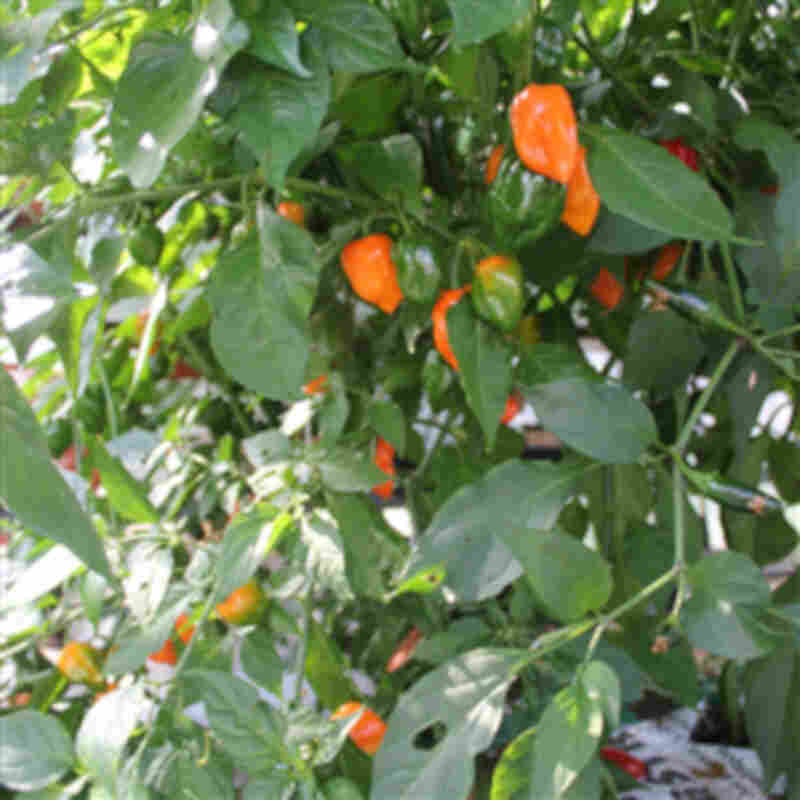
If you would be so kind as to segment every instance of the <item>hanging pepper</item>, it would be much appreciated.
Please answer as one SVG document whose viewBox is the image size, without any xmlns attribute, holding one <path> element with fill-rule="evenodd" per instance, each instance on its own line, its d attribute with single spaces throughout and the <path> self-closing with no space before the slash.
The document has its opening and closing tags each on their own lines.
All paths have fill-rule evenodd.
<svg viewBox="0 0 800 800">
<path fill-rule="evenodd" d="M 327 382 L 328 380 L 327 375 L 322 374 L 302 386 L 302 392 L 308 396 L 320 393 L 324 393 L 327 389 Z"/>
<path fill-rule="evenodd" d="M 504 155 L 505 149 L 503 145 L 496 145 L 492 150 L 487 161 L 485 173 L 485 181 L 487 185 L 491 185 L 495 179 Z"/>
<path fill-rule="evenodd" d="M 392 246 L 391 257 L 397 268 L 397 280 L 403 294 L 413 301 L 424 303 L 430 302 L 435 298 L 439 288 L 440 280 L 439 265 L 441 258 L 435 243 L 427 238 L 404 237 Z"/>
<path fill-rule="evenodd" d="M 475 268 L 472 297 L 477 313 L 486 320 L 495 324 L 505 331 L 512 331 L 519 325 L 525 303 L 524 280 L 521 266 L 517 260 L 508 255 L 494 255 L 480 261 Z"/>
<path fill-rule="evenodd" d="M 394 463 L 395 449 L 391 444 L 379 436 L 376 443 L 374 458 L 374 463 L 380 470 L 389 475 L 396 475 L 396 470 Z M 372 488 L 373 493 L 384 499 L 388 499 L 392 497 L 394 490 L 394 480 L 389 480 Z"/>
<path fill-rule="evenodd" d="M 585 148 L 580 147 L 577 165 L 567 184 L 566 199 L 561 219 L 570 228 L 580 235 L 587 236 L 592 229 L 598 216 L 600 205 L 600 199 L 592 184 L 587 165 Z"/>
<path fill-rule="evenodd" d="M 305 208 L 300 204 L 295 202 L 283 201 L 278 204 L 276 210 L 279 215 L 301 227 L 305 227 Z"/>
<path fill-rule="evenodd" d="M 614 310 L 620 302 L 624 294 L 624 287 L 614 275 L 608 270 L 604 268 L 598 272 L 589 288 L 590 292 L 597 302 L 610 311 Z"/>
<path fill-rule="evenodd" d="M 680 314 L 703 323 L 722 328 L 740 336 L 741 330 L 723 312 L 716 303 L 710 302 L 697 295 L 685 290 L 673 291 L 653 281 L 648 281 L 646 285 L 652 293 L 656 304 L 662 306 L 667 305 Z"/>
<path fill-rule="evenodd" d="M 514 145 L 521 160 L 529 169 L 566 185 L 575 169 L 578 158 L 578 146 L 577 124 L 570 95 L 562 85 L 530 84 L 512 99 L 509 113 Z"/>
<path fill-rule="evenodd" d="M 70 641 L 64 647 L 60 653 L 56 665 L 59 671 L 71 681 L 101 687 L 104 683 L 99 659 L 100 655 L 97 650 L 82 642 Z"/>
<path fill-rule="evenodd" d="M 565 206 L 565 197 L 568 192 L 564 185 L 536 172 L 532 172 L 519 160 L 512 155 L 503 159 L 488 194 L 488 211 L 498 244 L 504 248 L 515 249 L 538 239 L 555 226 Z"/>
<path fill-rule="evenodd" d="M 676 266 L 679 262 L 685 245 L 675 242 L 664 246 L 659 252 L 656 261 L 651 270 L 651 277 L 655 280 L 665 280 L 673 271 Z"/>
<path fill-rule="evenodd" d="M 662 140 L 658 143 L 679 159 L 691 169 L 696 172 L 699 171 L 699 154 L 695 149 L 685 144 L 681 137 L 677 137 L 669 140 Z"/>
<path fill-rule="evenodd" d="M 709 473 L 692 469 L 684 464 L 680 464 L 681 470 L 703 494 L 734 510 L 746 511 L 761 516 L 767 513 L 775 513 L 783 510 L 783 504 L 778 499 L 747 486 L 721 479 L 717 473 Z"/>
<path fill-rule="evenodd" d="M 341 264 L 355 293 L 364 300 L 377 306 L 386 313 L 392 314 L 403 299 L 403 293 L 398 283 L 396 266 L 391 257 L 392 239 L 386 234 L 373 234 L 351 242 L 343 248 L 341 255 Z"/>
<path fill-rule="evenodd" d="M 643 761 L 622 750 L 612 747 L 602 747 L 599 752 L 603 759 L 617 765 L 631 776 L 637 780 L 646 780 L 648 777 L 648 767 Z"/>
<path fill-rule="evenodd" d="M 458 302 L 465 293 L 470 291 L 472 287 L 469 284 L 458 289 L 453 289 L 442 292 L 433 309 L 432 314 L 434 345 L 444 360 L 448 362 L 454 370 L 459 371 L 459 365 L 449 343 L 446 318 L 447 312 L 451 306 Z"/>
<path fill-rule="evenodd" d="M 386 672 L 391 673 L 398 670 L 406 664 L 412 657 L 415 650 L 424 637 L 422 632 L 418 627 L 413 627 L 396 648 L 386 665 Z"/>
<path fill-rule="evenodd" d="M 508 396 L 503 415 L 500 420 L 500 424 L 507 424 L 513 420 L 523 407 L 523 399 L 521 395 L 518 391 L 514 391 Z"/>
<path fill-rule="evenodd" d="M 368 755 L 374 755 L 382 743 L 387 727 L 383 720 L 369 708 L 364 708 L 362 715 L 354 726 L 350 729 L 349 736 L 356 746 Z M 334 720 L 342 719 L 360 712 L 363 707 L 363 703 L 351 701 L 343 704 L 330 716 Z"/>
</svg>

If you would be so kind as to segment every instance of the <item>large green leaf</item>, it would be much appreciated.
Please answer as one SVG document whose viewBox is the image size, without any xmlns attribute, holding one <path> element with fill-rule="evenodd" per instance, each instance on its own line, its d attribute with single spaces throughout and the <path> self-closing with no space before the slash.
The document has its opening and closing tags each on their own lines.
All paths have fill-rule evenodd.
<svg viewBox="0 0 800 800">
<path fill-rule="evenodd" d="M 402 63 L 403 56 L 393 24 L 377 7 L 361 0 L 339 0 L 335 3 L 318 3 L 311 15 L 312 24 L 322 32 L 330 64 L 333 69 L 353 73 L 373 72 L 396 67 Z"/>
<path fill-rule="evenodd" d="M 656 440 L 657 432 L 654 419 L 649 409 L 626 389 L 618 384 L 598 382 L 594 380 L 568 379 L 531 387 L 523 386 L 525 397 L 531 404 L 542 425 L 576 450 L 594 459 L 607 463 L 629 463 L 637 460 L 648 446 Z"/>
<path fill-rule="evenodd" d="M 427 674 L 402 695 L 389 720 L 386 734 L 374 760 L 371 800 L 417 800 L 421 798 L 446 797 L 452 800 L 466 800 L 474 778 L 473 757 L 490 744 L 502 719 L 505 692 L 512 678 L 510 669 L 522 652 L 517 650 L 479 649 L 469 652 Z M 420 732 L 440 722 L 444 727 L 444 738 L 432 748 L 421 747 L 418 738 Z"/>
<path fill-rule="evenodd" d="M 454 44 L 458 46 L 475 42 L 481 42 L 522 20 L 530 10 L 530 4 L 525 0 L 447 0 L 453 16 L 454 32 Z"/>
<path fill-rule="evenodd" d="M 555 530 L 550 532 L 533 530 L 515 531 L 503 535 L 503 540 L 520 562 L 537 596 L 548 610 L 559 620 L 566 622 L 581 618 L 589 611 L 601 608 L 609 599 L 613 585 L 610 566 L 597 552 L 589 549 L 573 537 Z"/>
<path fill-rule="evenodd" d="M 581 476 L 597 466 L 578 459 L 566 458 L 557 463 L 511 460 L 499 465 L 478 480 L 461 488 L 446 501 L 433 518 L 407 568 L 410 574 L 444 563 L 447 573 L 446 583 L 462 602 L 474 602 L 493 596 L 521 574 L 521 568 L 510 548 L 516 537 L 551 529 Z"/>
<path fill-rule="evenodd" d="M 49 70 L 53 56 L 43 52 L 48 33 L 55 23 L 67 12 L 82 7 L 82 0 L 60 0 L 33 17 L 21 17 L 9 24 L 5 20 L 0 27 L 0 107 L 16 102 L 20 93 L 29 82 L 41 77 Z"/>
<path fill-rule="evenodd" d="M 246 25 L 234 16 L 227 0 L 213 0 L 196 24 L 193 40 L 176 37 L 166 33 L 151 33 L 139 40 L 131 52 L 128 64 L 118 83 L 111 116 L 112 143 L 114 155 L 136 188 L 150 186 L 160 174 L 170 151 L 190 129 L 199 116 L 206 98 L 213 90 L 226 63 L 247 42 L 248 32 Z"/>
<path fill-rule="evenodd" d="M 447 323 L 448 337 L 460 368 L 459 373 L 468 403 L 478 419 L 485 436 L 488 452 L 493 449 L 500 420 L 502 416 L 511 386 L 512 373 L 511 350 L 501 333 L 476 315 L 470 303 L 458 303 L 447 312 Z"/>
<path fill-rule="evenodd" d="M 707 241 L 728 240 L 733 234 L 733 220 L 717 194 L 706 182 L 663 148 L 638 136 L 614 129 L 586 125 L 582 130 L 590 140 L 589 169 L 593 183 L 602 200 L 612 212 L 623 215 L 648 228 L 665 232 L 675 237 Z"/>
<path fill-rule="evenodd" d="M 668 242 L 672 238 L 671 234 L 645 227 L 623 215 L 613 213 L 603 208 L 593 229 L 587 246 L 591 251 L 608 254 L 617 255 L 645 252 Z"/>
<path fill-rule="evenodd" d="M 275 400 L 290 402 L 297 397 L 304 378 L 309 345 L 308 323 L 292 300 L 287 282 L 287 264 L 279 260 L 284 251 L 280 245 L 268 246 L 260 246 L 258 237 L 254 232 L 236 248 L 222 256 L 214 270 L 208 295 L 214 312 L 211 333 L 212 346 L 223 367 L 235 378 L 249 388 Z"/>
<path fill-rule="evenodd" d="M 235 4 L 239 15 L 246 23 L 250 31 L 250 38 L 246 48 L 247 52 L 267 63 L 288 71 L 302 78 L 309 78 L 312 74 L 301 62 L 299 52 L 299 39 L 294 16 L 289 8 L 280 0 L 266 0 L 262 3 L 254 3 L 249 0 L 238 0 Z"/>
<path fill-rule="evenodd" d="M 240 131 L 244 142 L 259 160 L 270 185 L 280 187 L 293 160 L 306 148 L 314 144 L 326 113 L 330 96 L 330 82 L 327 71 L 321 62 L 319 52 L 310 48 L 303 54 L 313 73 L 313 78 L 305 79 L 274 69 L 252 69 L 240 88 L 241 98 L 229 121 L 232 126 Z"/>
<path fill-rule="evenodd" d="M 74 494 L 51 461 L 46 438 L 27 402 L 5 370 L 0 370 L 0 441 L 4 450 L 0 462 L 0 496 L 21 522 L 39 535 L 64 544 L 89 567 L 110 580 L 113 579 L 103 546 L 90 520 L 80 507 Z"/>
<path fill-rule="evenodd" d="M 800 653 L 796 647 L 786 646 L 776 650 L 772 653 L 747 665 L 743 677 L 747 731 L 760 758 L 764 769 L 764 785 L 766 792 L 771 789 L 777 777 L 783 773 L 787 773 L 796 793 L 800 784 L 800 768 L 797 757 L 797 743 L 800 739 Z"/>
<path fill-rule="evenodd" d="M 693 593 L 683 609 L 682 621 L 690 642 L 715 654 L 742 661 L 764 655 L 776 645 L 775 637 L 770 634 L 770 629 L 763 624 L 763 613 L 770 603 L 769 584 L 754 563 L 741 553 L 719 552 L 707 556 L 689 570 L 688 579 Z"/>
<path fill-rule="evenodd" d="M 24 710 L 0 717 L 0 783 L 9 789 L 21 792 L 32 792 L 48 786 L 57 780 L 74 766 L 74 757 L 71 737 L 61 721 L 53 716 L 30 710 Z"/>
</svg>

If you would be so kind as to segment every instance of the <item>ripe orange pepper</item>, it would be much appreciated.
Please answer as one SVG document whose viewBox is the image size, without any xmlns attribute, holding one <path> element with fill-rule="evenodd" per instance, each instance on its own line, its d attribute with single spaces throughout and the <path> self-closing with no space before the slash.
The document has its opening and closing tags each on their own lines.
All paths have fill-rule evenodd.
<svg viewBox="0 0 800 800">
<path fill-rule="evenodd" d="M 544 85 L 531 83 L 516 95 L 511 103 L 509 115 L 515 149 L 520 159 L 530 170 L 544 175 L 562 184 L 567 184 L 577 164 L 579 154 L 577 123 L 569 93 L 560 85 Z"/>
<path fill-rule="evenodd" d="M 374 457 L 374 463 L 380 470 L 389 475 L 396 475 L 396 470 L 394 464 L 395 449 L 391 444 L 379 436 L 377 439 Z M 394 490 L 394 480 L 389 480 L 372 488 L 373 493 L 385 499 L 389 499 L 392 495 Z"/>
<path fill-rule="evenodd" d="M 174 644 L 171 638 L 168 638 L 165 642 L 161 649 L 152 653 L 148 657 L 148 659 L 157 663 L 162 663 L 170 665 L 175 665 L 177 662 L 177 652 Z"/>
<path fill-rule="evenodd" d="M 670 275 L 679 262 L 683 252 L 684 246 L 680 243 L 675 242 L 664 246 L 659 252 L 657 259 L 651 270 L 651 277 L 656 280 L 664 280 Z"/>
<path fill-rule="evenodd" d="M 64 469 L 70 471 L 76 471 L 77 463 L 74 443 L 66 448 L 59 458 L 55 461 Z M 92 491 L 98 488 L 101 482 L 100 474 L 97 468 L 93 468 L 90 479 L 90 487 Z M 81 456 L 84 460 L 88 455 L 88 448 L 84 447 Z"/>
<path fill-rule="evenodd" d="M 367 707 L 356 724 L 350 729 L 349 736 L 355 745 L 368 755 L 374 755 L 382 743 L 387 727 L 381 718 Z M 331 719 L 336 720 L 351 716 L 359 712 L 364 704 L 357 702 L 349 702 L 342 705 L 331 715 Z"/>
<path fill-rule="evenodd" d="M 235 590 L 222 602 L 216 606 L 216 611 L 219 617 L 231 624 L 238 625 L 245 625 L 255 623 L 262 615 L 268 603 L 267 598 L 261 586 L 256 579 L 252 579 Z"/>
<path fill-rule="evenodd" d="M 65 645 L 60 654 L 56 666 L 70 681 L 94 685 L 103 685 L 103 680 L 98 660 L 99 654 L 95 649 L 82 642 L 70 641 Z"/>
<path fill-rule="evenodd" d="M 620 302 L 624 294 L 624 287 L 612 273 L 603 267 L 597 274 L 594 280 L 590 286 L 590 292 L 595 299 L 602 305 L 610 311 L 614 309 Z"/>
<path fill-rule="evenodd" d="M 597 218 L 600 206 L 600 199 L 592 184 L 586 162 L 586 149 L 580 146 L 577 164 L 568 182 L 564 209 L 560 220 L 581 236 L 585 236 L 589 234 Z"/>
<path fill-rule="evenodd" d="M 355 293 L 365 301 L 375 304 L 387 314 L 393 313 L 404 297 L 398 282 L 396 266 L 391 257 L 392 240 L 387 234 L 373 234 L 351 242 L 343 248 L 341 255 L 341 264 Z"/>
<path fill-rule="evenodd" d="M 506 404 L 505 409 L 500 421 L 501 424 L 507 424 L 512 421 L 522 408 L 523 404 L 523 399 L 519 392 L 515 391 L 509 395 Z"/>
<path fill-rule="evenodd" d="M 496 145 L 491 152 L 486 165 L 485 176 L 485 180 L 486 184 L 491 184 L 495 179 L 504 155 L 505 149 L 503 145 Z"/>
<path fill-rule="evenodd" d="M 301 227 L 305 227 L 305 209 L 301 204 L 293 202 L 284 201 L 278 204 L 277 209 L 277 213 L 281 216 Z"/>
<path fill-rule="evenodd" d="M 446 316 L 449 308 L 460 300 L 463 295 L 471 290 L 472 285 L 468 284 L 458 289 L 447 290 L 441 293 L 432 311 L 434 345 L 441 355 L 457 372 L 459 368 L 457 360 L 450 346 L 447 330 Z"/>
<path fill-rule="evenodd" d="M 386 667 L 386 672 L 391 673 L 400 669 L 411 659 L 415 650 L 424 637 L 424 634 L 417 627 L 413 627 L 403 639 L 397 647 L 388 661 Z"/>
<path fill-rule="evenodd" d="M 303 394 L 310 395 L 326 392 L 326 385 L 328 380 L 327 375 L 321 375 L 307 383 L 302 388 Z"/>
</svg>

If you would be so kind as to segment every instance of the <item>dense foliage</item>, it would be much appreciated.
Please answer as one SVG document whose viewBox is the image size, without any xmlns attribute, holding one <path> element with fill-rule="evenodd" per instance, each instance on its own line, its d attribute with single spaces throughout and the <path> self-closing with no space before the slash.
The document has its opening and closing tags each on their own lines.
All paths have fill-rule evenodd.
<svg viewBox="0 0 800 800">
<path fill-rule="evenodd" d="M 765 791 L 783 776 L 788 798 L 800 800 L 800 572 L 772 588 L 761 570 L 797 546 L 800 456 L 796 418 L 800 285 L 800 11 L 791 0 L 532 0 L 9 0 L 0 7 L 0 272 L 6 370 L 0 370 L 0 500 L 4 506 L 0 606 L 0 793 L 33 796 L 232 798 L 241 785 L 244 798 L 415 800 L 593 800 L 615 796 L 620 774 L 641 778 L 647 767 L 606 743 L 644 689 L 693 706 L 706 691 L 692 653 L 707 651 L 732 728 L 748 738 L 763 761 Z M 558 446 L 552 459 L 530 459 L 515 416 L 525 401 Z M 720 502 L 727 551 L 709 552 L 700 507 Z M 780 430 L 758 416 L 766 398 L 778 391 L 791 422 Z M 608 353 L 597 369 L 584 353 Z"/>
</svg>

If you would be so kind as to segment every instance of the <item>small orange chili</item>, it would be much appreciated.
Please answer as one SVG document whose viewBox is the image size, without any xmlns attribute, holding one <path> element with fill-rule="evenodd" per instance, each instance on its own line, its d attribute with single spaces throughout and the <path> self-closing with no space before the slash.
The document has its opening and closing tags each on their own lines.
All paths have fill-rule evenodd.
<svg viewBox="0 0 800 800">
<path fill-rule="evenodd" d="M 500 421 L 501 424 L 507 424 L 513 420 L 522 408 L 523 403 L 523 399 L 519 392 L 513 391 L 507 399 L 505 409 Z"/>
<path fill-rule="evenodd" d="M 458 302 L 464 294 L 471 290 L 472 285 L 468 284 L 458 289 L 447 290 L 441 293 L 432 311 L 434 345 L 441 355 L 457 372 L 459 368 L 457 360 L 450 346 L 447 329 L 446 315 L 449 308 Z"/>
<path fill-rule="evenodd" d="M 512 101 L 509 114 L 514 144 L 519 158 L 529 169 L 563 184 L 567 184 L 577 164 L 579 154 L 577 123 L 569 93 L 560 85 L 544 85 L 531 83 L 516 95 Z"/>
<path fill-rule="evenodd" d="M 376 443 L 374 458 L 374 463 L 380 470 L 389 475 L 396 475 L 396 470 L 394 464 L 395 449 L 391 444 L 379 436 Z M 389 480 L 372 488 L 373 493 L 385 499 L 389 499 L 393 495 L 394 487 L 394 480 Z"/>
<path fill-rule="evenodd" d="M 302 388 L 303 393 L 307 395 L 311 395 L 324 392 L 326 391 L 326 385 L 328 380 L 327 375 L 321 375 L 305 384 Z"/>
<path fill-rule="evenodd" d="M 175 629 L 184 644 L 188 644 L 192 637 L 195 631 L 195 625 L 190 623 L 189 617 L 184 613 L 180 614 L 175 623 Z"/>
<path fill-rule="evenodd" d="M 231 624 L 238 625 L 246 625 L 255 623 L 260 619 L 267 607 L 268 600 L 260 583 L 256 579 L 252 579 L 235 590 L 222 602 L 216 606 L 216 611 L 219 617 Z"/>
<path fill-rule="evenodd" d="M 177 652 L 174 644 L 171 638 L 168 638 L 165 642 L 161 649 L 152 653 L 148 657 L 148 659 L 157 663 L 162 663 L 170 665 L 175 665 L 177 662 Z"/>
<path fill-rule="evenodd" d="M 276 210 L 279 215 L 301 227 L 305 227 L 305 209 L 301 204 L 293 202 L 284 201 L 279 203 Z"/>
<path fill-rule="evenodd" d="M 604 268 L 598 272 L 589 288 L 592 295 L 598 302 L 610 311 L 614 309 L 620 302 L 624 294 L 624 288 L 617 278 L 610 272 Z"/>
<path fill-rule="evenodd" d="M 349 737 L 356 746 L 368 755 L 374 755 L 382 743 L 387 727 L 383 720 L 369 708 L 365 708 L 363 713 L 356 724 L 349 730 Z M 364 704 L 357 702 L 348 702 L 340 706 L 331 716 L 331 719 L 336 720 L 351 716 L 359 712 Z"/>
<path fill-rule="evenodd" d="M 588 235 L 596 221 L 600 206 L 600 199 L 591 181 L 586 162 L 586 149 L 580 146 L 577 165 L 568 182 L 564 209 L 561 218 L 564 223 L 577 233 L 583 236 Z"/>
<path fill-rule="evenodd" d="M 503 145 L 496 145 L 492 150 L 487 161 L 485 173 L 485 180 L 486 184 L 491 184 L 496 177 L 504 155 L 505 149 Z"/>
<path fill-rule="evenodd" d="M 95 685 L 101 685 L 103 680 L 99 663 L 99 653 L 93 648 L 83 642 L 69 641 L 64 647 L 59 655 L 56 666 L 70 681 Z"/>
<path fill-rule="evenodd" d="M 651 270 L 651 277 L 656 280 L 660 281 L 666 279 L 672 272 L 680 260 L 684 247 L 681 243 L 674 242 L 665 246 L 660 250 L 656 261 Z"/>
<path fill-rule="evenodd" d="M 364 300 L 377 306 L 387 314 L 393 313 L 404 297 L 398 282 L 396 266 L 391 257 L 392 240 L 387 234 L 373 234 L 351 242 L 343 248 L 341 255 L 341 264 L 355 293 Z"/>
<path fill-rule="evenodd" d="M 386 672 L 391 673 L 400 669 L 411 659 L 417 647 L 424 637 L 423 633 L 418 627 L 413 627 L 403 639 L 392 654 L 386 665 Z"/>
</svg>

